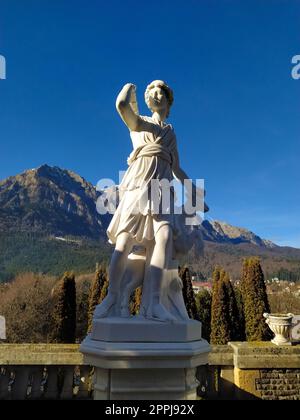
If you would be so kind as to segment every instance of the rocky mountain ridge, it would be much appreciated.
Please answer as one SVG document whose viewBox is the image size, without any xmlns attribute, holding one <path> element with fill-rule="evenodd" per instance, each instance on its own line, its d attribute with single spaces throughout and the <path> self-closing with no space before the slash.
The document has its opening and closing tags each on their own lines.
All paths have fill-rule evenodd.
<svg viewBox="0 0 300 420">
<path fill-rule="evenodd" d="M 99 237 L 105 238 L 105 231 L 112 216 L 106 215 L 99 215 L 96 210 L 96 203 L 98 194 L 94 186 L 79 175 L 72 171 L 46 165 L 42 165 L 38 168 L 25 171 L 21 175 L 12 176 L 0 182 L 0 231 L 43 232 L 61 237 L 68 235 L 89 237 L 95 239 Z M 236 244 L 247 243 L 266 248 L 272 248 L 277 246 L 269 241 L 263 239 L 249 230 L 233 226 L 226 223 L 214 220 L 205 220 L 202 225 L 204 239 L 211 242 Z"/>
<path fill-rule="evenodd" d="M 74 270 L 79 274 L 93 271 L 97 262 L 109 261 L 112 249 L 107 242 L 106 229 L 111 218 L 110 215 L 99 215 L 96 210 L 96 202 L 99 194 L 93 185 L 74 172 L 56 167 L 45 165 L 38 168 L 26 171 L 19 175 L 10 177 L 0 182 L 0 282 L 12 280 L 18 273 L 31 271 L 59 275 L 66 271 Z M 210 278 L 215 265 L 220 265 L 226 269 L 235 280 L 239 278 L 243 257 L 256 255 L 260 257 L 266 274 L 269 278 L 278 277 L 293 281 L 300 280 L 300 249 L 281 247 L 263 239 L 247 229 L 235 227 L 223 222 L 208 219 L 203 222 L 202 229 L 205 242 L 205 255 L 195 261 L 192 255 L 186 255 L 182 264 L 190 264 L 206 278 Z"/>
</svg>

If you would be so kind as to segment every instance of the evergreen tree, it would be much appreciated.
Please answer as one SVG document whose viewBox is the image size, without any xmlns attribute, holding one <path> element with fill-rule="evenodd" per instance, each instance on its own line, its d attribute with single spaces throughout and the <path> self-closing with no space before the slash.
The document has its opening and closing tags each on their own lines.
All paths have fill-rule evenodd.
<svg viewBox="0 0 300 420">
<path fill-rule="evenodd" d="M 227 289 L 224 281 L 225 271 L 218 267 L 214 270 L 213 277 L 212 299 L 211 316 L 211 329 L 210 340 L 211 344 L 216 344 L 223 345 L 227 344 L 230 339 L 230 328 L 228 316 L 228 312 Z"/>
<path fill-rule="evenodd" d="M 217 288 L 217 284 L 219 283 L 221 276 L 221 267 L 218 266 L 214 268 L 213 274 L 212 291 L 212 295 L 216 294 L 215 293 L 215 289 Z"/>
<path fill-rule="evenodd" d="M 240 319 L 239 314 L 236 298 L 235 292 L 228 273 L 224 272 L 222 281 L 223 280 L 225 287 L 227 312 L 229 329 L 230 333 L 230 341 L 239 341 L 243 339 L 243 331 L 241 331 Z"/>
<path fill-rule="evenodd" d="M 90 332 L 92 327 L 93 313 L 94 315 L 95 307 L 100 303 L 101 293 L 102 289 L 104 285 L 106 277 L 106 275 L 105 271 L 102 266 L 97 265 L 96 267 L 96 271 L 94 279 L 90 289 L 89 299 L 88 318 L 88 332 Z"/>
<path fill-rule="evenodd" d="M 100 298 L 99 303 L 101 303 L 107 295 L 108 291 L 109 282 L 108 277 L 106 271 L 104 277 L 105 275 L 103 286 L 101 290 Z"/>
<path fill-rule="evenodd" d="M 183 296 L 185 304 L 188 314 L 191 319 L 199 320 L 199 317 L 197 311 L 197 307 L 195 299 L 195 294 L 193 290 L 192 282 L 190 273 L 189 268 L 185 267 L 181 268 L 183 269 L 179 269 L 179 275 L 183 283 Z"/>
<path fill-rule="evenodd" d="M 55 305 L 53 317 L 54 322 L 53 331 L 53 338 L 55 342 L 62 343 L 75 343 L 76 321 L 76 289 L 75 278 L 74 274 L 66 272 L 63 277 L 60 281 L 56 288 L 55 293 Z"/>
<path fill-rule="evenodd" d="M 243 304 L 242 295 L 240 287 L 236 287 L 234 288 L 238 313 L 239 335 L 238 340 L 239 341 L 246 341 L 245 324 L 244 309 Z"/>
<path fill-rule="evenodd" d="M 210 340 L 211 328 L 211 314 L 212 296 L 211 294 L 208 290 L 204 289 L 200 291 L 199 291 L 196 296 L 195 298 L 197 307 L 198 317 L 202 324 L 202 337 L 207 340 L 209 341 Z"/>
<path fill-rule="evenodd" d="M 130 313 L 133 315 L 138 315 L 139 313 L 142 296 L 142 287 L 138 287 L 133 294 L 131 299 L 130 306 Z"/>
<path fill-rule="evenodd" d="M 263 316 L 263 313 L 270 312 L 263 272 L 261 267 L 259 258 L 253 257 L 244 260 L 243 266 L 241 287 L 245 318 L 246 337 L 247 341 L 265 341 L 270 339 L 271 334 Z"/>
</svg>

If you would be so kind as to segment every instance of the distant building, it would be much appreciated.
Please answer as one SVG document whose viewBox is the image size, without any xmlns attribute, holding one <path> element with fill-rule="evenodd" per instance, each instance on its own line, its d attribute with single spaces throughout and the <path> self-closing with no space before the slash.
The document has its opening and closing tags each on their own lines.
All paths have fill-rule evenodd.
<svg viewBox="0 0 300 420">
<path fill-rule="evenodd" d="M 193 286 L 193 290 L 196 294 L 197 293 L 202 290 L 206 290 L 210 291 L 212 288 L 212 283 L 208 282 L 195 282 L 195 280 L 192 284 Z"/>
</svg>

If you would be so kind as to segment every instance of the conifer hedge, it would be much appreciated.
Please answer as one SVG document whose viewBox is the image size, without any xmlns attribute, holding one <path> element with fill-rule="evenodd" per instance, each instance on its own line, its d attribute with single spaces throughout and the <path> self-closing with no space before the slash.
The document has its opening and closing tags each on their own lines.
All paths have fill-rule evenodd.
<svg viewBox="0 0 300 420">
<path fill-rule="evenodd" d="M 263 316 L 264 312 L 270 312 L 270 308 L 267 295 L 263 272 L 260 263 L 260 259 L 257 257 L 252 257 L 244 260 L 243 264 L 241 284 L 241 288 L 245 319 L 246 341 L 266 341 L 270 339 L 272 335 L 267 325 Z"/>
</svg>

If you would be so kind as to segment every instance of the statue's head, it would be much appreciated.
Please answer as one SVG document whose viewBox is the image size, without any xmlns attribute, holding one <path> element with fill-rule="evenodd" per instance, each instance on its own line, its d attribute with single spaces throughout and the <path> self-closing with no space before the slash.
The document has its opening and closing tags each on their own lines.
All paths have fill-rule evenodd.
<svg viewBox="0 0 300 420">
<path fill-rule="evenodd" d="M 145 100 L 147 105 L 151 112 L 155 112 L 160 111 L 167 108 L 167 118 L 174 99 L 172 90 L 164 81 L 160 80 L 155 80 L 148 85 L 145 92 Z"/>
</svg>

